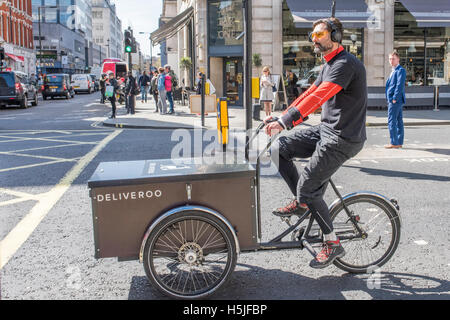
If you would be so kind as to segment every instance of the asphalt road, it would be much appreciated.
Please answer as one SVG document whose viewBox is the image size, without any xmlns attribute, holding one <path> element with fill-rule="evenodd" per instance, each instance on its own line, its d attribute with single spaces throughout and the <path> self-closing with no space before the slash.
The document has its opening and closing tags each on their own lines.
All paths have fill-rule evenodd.
<svg viewBox="0 0 450 320">
<path fill-rule="evenodd" d="M 91 208 L 87 182 L 100 162 L 169 158 L 178 141 L 173 141 L 172 132 L 165 130 L 136 130 L 104 128 L 98 124 L 109 112 L 108 106 L 98 104 L 98 94 L 78 95 L 72 100 L 50 100 L 28 109 L 0 109 L 0 179 L 1 299 L 166 299 L 151 286 L 145 276 L 143 266 L 136 261 L 118 262 L 114 259 L 95 260 Z M 369 128 L 365 149 L 338 171 L 333 180 L 343 194 L 361 190 L 370 190 L 399 200 L 403 222 L 400 245 L 391 261 L 375 275 L 350 275 L 332 266 L 323 270 L 315 270 L 307 266 L 312 257 L 305 251 L 296 250 L 246 253 L 239 256 L 238 264 L 228 284 L 212 298 L 215 299 L 450 299 L 450 253 L 449 249 L 450 209 L 450 126 L 406 127 L 405 149 L 401 150 L 386 150 L 381 147 L 388 142 L 387 128 Z M 263 175 L 261 188 L 263 241 L 267 241 L 278 233 L 283 225 L 280 219 L 269 214 L 272 208 L 282 205 L 288 196 L 288 189 L 278 175 Z M 330 189 L 325 196 L 330 203 L 335 197 Z M 305 163 L 298 161 L 299 169 Z"/>
</svg>

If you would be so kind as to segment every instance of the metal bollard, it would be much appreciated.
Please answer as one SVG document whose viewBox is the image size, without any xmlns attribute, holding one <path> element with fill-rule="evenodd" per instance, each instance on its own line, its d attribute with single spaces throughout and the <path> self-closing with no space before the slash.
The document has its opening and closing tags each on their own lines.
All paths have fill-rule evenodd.
<svg viewBox="0 0 450 320">
<path fill-rule="evenodd" d="M 435 86 L 434 89 L 434 107 L 433 111 L 440 111 L 439 108 L 439 86 Z"/>
</svg>

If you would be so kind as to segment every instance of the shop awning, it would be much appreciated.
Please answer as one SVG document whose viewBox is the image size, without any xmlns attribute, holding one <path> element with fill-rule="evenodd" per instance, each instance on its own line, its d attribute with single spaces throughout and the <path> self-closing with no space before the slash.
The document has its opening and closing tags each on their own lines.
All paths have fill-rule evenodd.
<svg viewBox="0 0 450 320">
<path fill-rule="evenodd" d="M 308 2 L 295 0 L 287 0 L 287 4 L 292 14 L 296 28 L 311 28 L 314 21 L 319 19 L 331 17 L 332 0 L 313 0 Z M 365 0 L 336 0 L 336 6 L 335 17 L 339 19 L 343 25 L 344 28 L 362 28 L 367 27 L 367 22 L 372 15 L 372 14 L 369 10 Z"/>
<path fill-rule="evenodd" d="M 194 7 L 190 7 L 167 22 L 158 29 L 151 34 L 151 39 L 154 45 L 164 41 L 166 39 L 170 38 L 176 34 L 181 29 L 187 25 L 192 17 L 194 13 Z"/>
<path fill-rule="evenodd" d="M 401 2 L 409 12 L 413 15 L 416 20 L 418 27 L 450 27 L 450 4 L 449 0 L 426 0 L 428 1 L 420 0 L 401 0 Z"/>
<path fill-rule="evenodd" d="M 7 53 L 6 54 L 7 56 L 13 60 L 17 62 L 24 62 L 24 57 L 22 56 L 17 56 L 13 54 Z"/>
</svg>

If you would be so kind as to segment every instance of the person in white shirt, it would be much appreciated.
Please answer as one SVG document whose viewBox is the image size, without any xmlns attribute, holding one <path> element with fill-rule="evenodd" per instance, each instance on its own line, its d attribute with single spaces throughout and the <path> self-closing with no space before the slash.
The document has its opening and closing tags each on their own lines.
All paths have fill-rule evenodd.
<svg viewBox="0 0 450 320">
<path fill-rule="evenodd" d="M 260 95 L 260 103 L 265 106 L 264 107 L 266 117 L 271 115 L 272 105 L 272 103 L 274 99 L 273 88 L 275 85 L 271 75 L 270 70 L 268 66 L 265 66 L 262 71 L 263 73 L 260 79 L 260 88 L 261 86 Z"/>
</svg>

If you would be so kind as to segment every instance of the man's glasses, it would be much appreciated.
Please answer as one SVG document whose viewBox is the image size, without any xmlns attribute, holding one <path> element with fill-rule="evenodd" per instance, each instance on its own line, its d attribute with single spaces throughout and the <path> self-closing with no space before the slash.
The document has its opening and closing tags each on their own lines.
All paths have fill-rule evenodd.
<svg viewBox="0 0 450 320">
<path fill-rule="evenodd" d="M 322 31 L 310 32 L 309 35 L 309 39 L 312 43 L 314 37 L 320 40 L 321 39 L 327 35 L 328 33 L 328 31 L 326 30 Z"/>
</svg>

